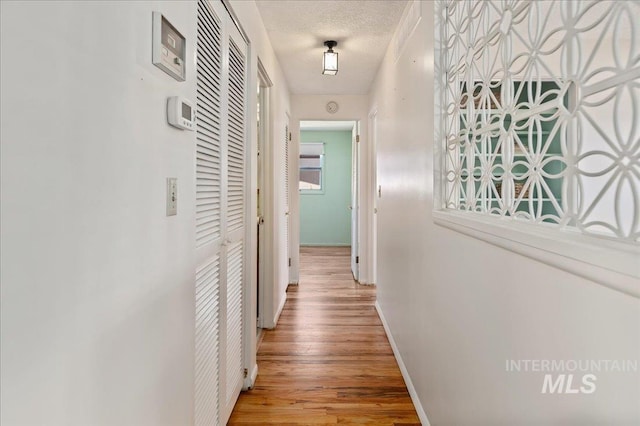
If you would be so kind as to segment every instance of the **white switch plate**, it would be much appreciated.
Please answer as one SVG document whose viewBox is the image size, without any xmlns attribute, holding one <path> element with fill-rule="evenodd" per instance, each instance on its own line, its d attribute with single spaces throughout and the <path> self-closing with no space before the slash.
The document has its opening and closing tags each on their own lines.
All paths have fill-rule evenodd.
<svg viewBox="0 0 640 426">
<path fill-rule="evenodd" d="M 177 205 L 178 201 L 177 196 L 177 178 L 167 178 L 167 192 L 166 215 L 168 216 L 172 216 L 177 214 Z"/>
</svg>

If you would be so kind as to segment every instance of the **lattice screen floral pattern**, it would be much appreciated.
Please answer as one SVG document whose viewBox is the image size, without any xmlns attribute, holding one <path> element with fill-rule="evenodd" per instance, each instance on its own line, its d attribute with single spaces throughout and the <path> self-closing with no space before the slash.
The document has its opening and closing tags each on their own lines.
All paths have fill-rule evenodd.
<svg viewBox="0 0 640 426">
<path fill-rule="evenodd" d="M 483 213 L 576 229 L 589 234 L 606 235 L 633 243 L 640 241 L 640 33 L 640 1 L 583 1 L 463 0 L 444 1 L 441 50 L 444 76 L 444 194 L 445 208 Z"/>
</svg>

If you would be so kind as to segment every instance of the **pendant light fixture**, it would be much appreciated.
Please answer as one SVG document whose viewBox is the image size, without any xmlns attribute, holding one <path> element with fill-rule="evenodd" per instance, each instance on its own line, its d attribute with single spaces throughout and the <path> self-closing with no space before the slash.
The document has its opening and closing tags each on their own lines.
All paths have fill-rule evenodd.
<svg viewBox="0 0 640 426">
<path fill-rule="evenodd" d="M 333 51 L 333 47 L 337 46 L 337 42 L 333 40 L 324 41 L 324 45 L 329 48 L 323 55 L 323 74 L 330 75 L 336 75 L 338 71 L 338 53 Z"/>
</svg>

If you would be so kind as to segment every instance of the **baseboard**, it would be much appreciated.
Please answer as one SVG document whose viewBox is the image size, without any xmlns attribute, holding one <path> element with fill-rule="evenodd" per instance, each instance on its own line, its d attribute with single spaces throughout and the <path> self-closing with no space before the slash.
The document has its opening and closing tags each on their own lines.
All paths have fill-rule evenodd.
<svg viewBox="0 0 640 426">
<path fill-rule="evenodd" d="M 256 347 L 259 351 L 259 349 L 264 337 L 264 328 L 259 328 L 258 331 L 256 338 Z"/>
<path fill-rule="evenodd" d="M 257 377 L 258 371 L 258 365 L 256 364 L 252 367 L 251 374 L 248 374 L 246 378 L 244 380 L 243 386 L 243 390 L 248 390 L 252 389 L 255 383 Z"/>
<path fill-rule="evenodd" d="M 277 325 L 278 321 L 283 309 L 286 302 L 287 296 L 286 290 L 282 298 L 279 306 L 274 317 L 274 322 L 273 320 L 274 329 Z"/>
<path fill-rule="evenodd" d="M 376 301 L 375 306 L 384 328 L 386 334 L 392 348 L 396 360 L 400 369 L 409 393 L 419 418 L 423 426 L 430 426 L 430 424 L 425 411 L 422 406 L 405 365 L 403 361 L 398 348 L 395 342 L 378 301 Z"/>
</svg>

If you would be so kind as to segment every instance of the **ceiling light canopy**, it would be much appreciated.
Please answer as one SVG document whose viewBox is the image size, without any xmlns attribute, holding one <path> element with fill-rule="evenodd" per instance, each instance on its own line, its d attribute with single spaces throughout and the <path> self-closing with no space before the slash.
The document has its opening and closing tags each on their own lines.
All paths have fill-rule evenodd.
<svg viewBox="0 0 640 426">
<path fill-rule="evenodd" d="M 324 45 L 329 48 L 323 55 L 323 74 L 330 75 L 336 75 L 338 71 L 338 53 L 333 51 L 333 47 L 337 46 L 337 42 L 333 40 L 324 41 Z"/>
</svg>

